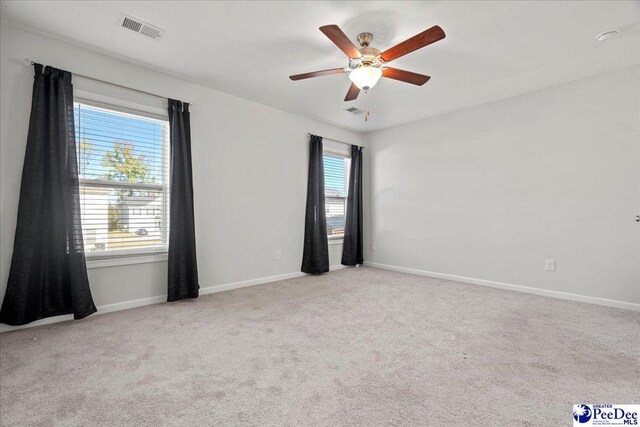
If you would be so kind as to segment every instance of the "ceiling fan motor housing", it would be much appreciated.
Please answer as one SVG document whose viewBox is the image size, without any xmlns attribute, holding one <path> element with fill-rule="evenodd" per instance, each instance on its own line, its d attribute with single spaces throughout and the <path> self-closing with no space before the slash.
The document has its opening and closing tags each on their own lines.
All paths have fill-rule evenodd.
<svg viewBox="0 0 640 427">
<path fill-rule="evenodd" d="M 360 33 L 357 37 L 358 41 L 362 47 L 357 50 L 361 53 L 361 57 L 357 61 L 357 66 L 371 66 L 378 67 L 382 64 L 380 56 L 382 52 L 378 49 L 370 47 L 371 42 L 373 39 L 373 34 L 368 32 Z"/>
<path fill-rule="evenodd" d="M 368 47 L 364 47 L 359 49 L 359 50 L 363 57 L 372 59 L 378 57 L 381 53 L 381 51 L 375 48 Z"/>
<path fill-rule="evenodd" d="M 355 60 L 356 67 L 363 66 L 370 66 L 379 67 L 383 64 L 380 56 L 381 52 L 377 49 L 369 47 L 364 47 L 359 49 L 361 57 Z"/>
</svg>

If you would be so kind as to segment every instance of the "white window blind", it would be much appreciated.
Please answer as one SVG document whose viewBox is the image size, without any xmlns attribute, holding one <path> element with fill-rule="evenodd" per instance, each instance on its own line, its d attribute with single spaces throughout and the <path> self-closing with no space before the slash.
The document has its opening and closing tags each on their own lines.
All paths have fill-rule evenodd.
<svg viewBox="0 0 640 427">
<path fill-rule="evenodd" d="M 325 203 L 327 223 L 327 234 L 329 238 L 342 238 L 344 234 L 349 179 L 350 159 L 348 156 L 325 151 L 323 155 L 325 190 Z"/>
<path fill-rule="evenodd" d="M 85 251 L 88 256 L 115 256 L 167 250 L 169 219 L 169 184 L 168 121 L 142 113 L 138 114 L 82 103 L 75 103 L 74 107 L 82 225 Z"/>
</svg>

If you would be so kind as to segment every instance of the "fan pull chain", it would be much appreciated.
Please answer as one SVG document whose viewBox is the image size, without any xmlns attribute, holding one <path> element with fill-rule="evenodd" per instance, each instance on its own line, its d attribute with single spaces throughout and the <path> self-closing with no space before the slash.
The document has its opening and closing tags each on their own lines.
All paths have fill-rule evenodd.
<svg viewBox="0 0 640 427">
<path fill-rule="evenodd" d="M 369 114 L 370 116 L 369 103 L 369 96 L 370 96 L 368 91 L 366 91 L 365 94 L 365 107 L 364 118 L 365 122 L 368 122 Z"/>
</svg>

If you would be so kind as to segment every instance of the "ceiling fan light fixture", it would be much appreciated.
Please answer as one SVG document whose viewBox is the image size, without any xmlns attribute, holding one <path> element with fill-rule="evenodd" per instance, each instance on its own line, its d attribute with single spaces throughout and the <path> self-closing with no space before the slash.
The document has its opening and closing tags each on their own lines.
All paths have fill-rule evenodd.
<svg viewBox="0 0 640 427">
<path fill-rule="evenodd" d="M 382 70 L 378 68 L 370 66 L 362 66 L 352 71 L 349 75 L 349 79 L 360 89 L 366 91 L 374 87 L 382 75 Z"/>
</svg>

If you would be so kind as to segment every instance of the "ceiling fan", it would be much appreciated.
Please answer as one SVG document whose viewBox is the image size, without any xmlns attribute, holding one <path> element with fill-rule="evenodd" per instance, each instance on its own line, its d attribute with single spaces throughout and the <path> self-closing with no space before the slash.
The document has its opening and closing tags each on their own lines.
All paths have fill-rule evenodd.
<svg viewBox="0 0 640 427">
<path fill-rule="evenodd" d="M 346 54 L 349 59 L 348 67 L 330 69 L 289 76 L 293 81 L 334 74 L 349 73 L 349 77 L 352 82 L 344 101 L 351 101 L 357 98 L 361 90 L 367 91 L 373 87 L 381 77 L 385 77 L 420 86 L 429 80 L 430 76 L 420 74 L 386 66 L 387 63 L 423 47 L 445 38 L 445 33 L 438 25 L 434 26 L 382 52 L 369 46 L 374 36 L 370 33 L 360 33 L 357 38 L 361 48 L 357 48 L 337 25 L 327 25 L 319 28 L 332 42 Z"/>
</svg>

